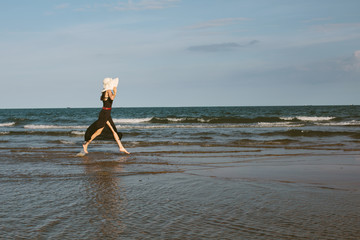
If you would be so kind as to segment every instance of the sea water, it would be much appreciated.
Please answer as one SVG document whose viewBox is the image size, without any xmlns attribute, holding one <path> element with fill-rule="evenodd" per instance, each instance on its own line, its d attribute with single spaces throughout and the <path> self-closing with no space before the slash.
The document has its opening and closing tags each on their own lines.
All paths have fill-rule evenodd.
<svg viewBox="0 0 360 240">
<path fill-rule="evenodd" d="M 280 106 L 276 107 L 197 107 L 149 108 L 112 108 L 112 117 L 117 129 L 123 134 L 122 143 L 131 155 L 120 154 L 114 139 L 97 139 L 89 145 L 87 156 L 81 152 L 85 130 L 97 118 L 100 108 L 59 109 L 0 109 L 0 215 L 1 219 L 0 234 L 5 239 L 61 238 L 94 239 L 106 238 L 113 239 L 178 239 L 182 238 L 197 239 L 270 239 L 346 238 L 353 239 L 360 237 L 360 106 Z"/>
</svg>

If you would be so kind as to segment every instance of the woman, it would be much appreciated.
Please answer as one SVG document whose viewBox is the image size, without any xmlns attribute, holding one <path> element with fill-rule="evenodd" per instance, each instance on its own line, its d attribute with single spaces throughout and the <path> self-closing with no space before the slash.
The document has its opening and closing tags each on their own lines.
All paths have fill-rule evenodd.
<svg viewBox="0 0 360 240">
<path fill-rule="evenodd" d="M 89 144 L 98 136 L 100 135 L 106 126 L 108 126 L 112 133 L 119 147 L 120 152 L 123 152 L 127 154 L 130 154 L 123 146 L 120 140 L 122 135 L 121 133 L 118 133 L 115 125 L 111 117 L 111 107 L 114 99 L 116 95 L 117 89 L 115 85 L 114 87 L 114 80 L 118 81 L 118 79 L 105 78 L 103 81 L 103 86 L 104 88 L 101 95 L 100 100 L 103 101 L 103 107 L 99 114 L 98 120 L 97 120 L 91 125 L 87 128 L 85 135 L 85 142 L 83 145 L 84 153 L 88 153 L 87 149 Z M 115 84 L 117 86 L 117 82 Z"/>
</svg>

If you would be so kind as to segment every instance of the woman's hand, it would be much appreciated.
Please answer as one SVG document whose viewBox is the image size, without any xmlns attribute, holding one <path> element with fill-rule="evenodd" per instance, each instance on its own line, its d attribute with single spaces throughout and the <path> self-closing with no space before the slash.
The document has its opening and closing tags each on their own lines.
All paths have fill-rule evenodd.
<svg viewBox="0 0 360 240">
<path fill-rule="evenodd" d="M 111 100 L 115 100 L 114 99 L 116 95 L 116 88 L 114 88 L 114 94 L 111 90 L 107 90 L 108 96 L 109 96 Z"/>
<path fill-rule="evenodd" d="M 115 95 L 117 91 L 117 87 L 114 87 L 113 90 L 113 91 Z"/>
</svg>

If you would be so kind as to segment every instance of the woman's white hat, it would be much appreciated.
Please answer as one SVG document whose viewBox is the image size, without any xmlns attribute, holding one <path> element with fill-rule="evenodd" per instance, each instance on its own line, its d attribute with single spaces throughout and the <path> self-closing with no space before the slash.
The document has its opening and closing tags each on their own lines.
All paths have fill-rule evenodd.
<svg viewBox="0 0 360 240">
<path fill-rule="evenodd" d="M 113 78 L 104 78 L 103 83 L 103 88 L 102 92 L 109 90 L 113 90 L 114 87 L 117 87 L 119 79 L 117 78 L 111 79 Z"/>
<path fill-rule="evenodd" d="M 104 78 L 103 83 L 103 88 L 102 92 L 106 91 L 107 90 L 111 90 L 111 86 L 112 78 Z"/>
<path fill-rule="evenodd" d="M 119 78 L 113 78 L 112 80 L 112 84 L 113 86 L 112 85 L 113 88 L 118 86 Z"/>
</svg>

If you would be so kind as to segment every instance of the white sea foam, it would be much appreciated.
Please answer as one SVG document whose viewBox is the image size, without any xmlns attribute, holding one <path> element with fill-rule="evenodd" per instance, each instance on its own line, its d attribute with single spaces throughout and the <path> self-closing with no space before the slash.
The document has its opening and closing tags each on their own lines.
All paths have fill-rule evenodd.
<svg viewBox="0 0 360 240">
<path fill-rule="evenodd" d="M 210 122 L 210 119 L 206 120 L 202 118 L 197 119 L 201 122 L 205 122 L 203 123 L 207 122 Z"/>
<path fill-rule="evenodd" d="M 6 123 L 0 123 L 0 127 L 10 127 L 15 125 L 15 122 L 10 122 Z"/>
<path fill-rule="evenodd" d="M 4 132 L 0 132 L 0 135 L 6 135 L 10 133 L 11 132 L 6 131 Z"/>
<path fill-rule="evenodd" d="M 149 118 L 136 118 L 124 119 L 113 119 L 113 122 L 117 124 L 132 124 L 147 123 L 151 121 L 152 117 L 147 117 Z M 197 119 L 200 123 L 201 122 L 205 123 L 210 121 L 211 120 L 207 120 L 200 118 L 201 119 L 193 118 L 164 118 L 164 120 L 166 120 L 170 122 L 181 122 L 187 120 L 193 120 Z M 162 117 L 161 119 L 163 119 Z"/>
<path fill-rule="evenodd" d="M 24 128 L 27 129 L 85 129 L 88 127 L 86 126 L 74 126 L 58 125 L 41 125 L 32 124 L 28 125 L 25 125 Z"/>
<path fill-rule="evenodd" d="M 360 121 L 352 120 L 353 121 L 340 122 L 324 123 L 315 123 L 316 125 L 321 126 L 358 126 L 360 125 Z"/>
<path fill-rule="evenodd" d="M 200 126 L 190 125 L 162 125 L 156 124 L 158 125 L 132 125 L 134 126 L 128 125 L 116 125 L 116 128 L 119 129 L 155 129 L 172 128 L 196 128 Z"/>
<path fill-rule="evenodd" d="M 211 120 L 206 120 L 202 118 L 166 118 L 168 121 L 173 122 L 180 122 L 188 120 L 196 120 L 203 123 L 209 122 Z"/>
<path fill-rule="evenodd" d="M 290 121 L 295 119 L 295 117 L 280 117 L 281 120 Z"/>
<path fill-rule="evenodd" d="M 276 127 L 300 127 L 304 125 L 300 124 L 295 124 L 291 122 L 275 122 L 271 123 L 267 122 L 259 122 L 258 124 L 257 122 L 257 127 L 263 127 L 267 128 Z"/>
<path fill-rule="evenodd" d="M 83 135 L 86 133 L 83 131 L 72 131 L 71 134 L 78 135 Z"/>
<path fill-rule="evenodd" d="M 132 125 L 134 126 L 128 125 L 116 125 L 117 129 L 163 129 L 182 128 L 234 128 L 241 127 L 241 126 L 233 124 L 232 125 L 228 124 L 222 124 L 224 125 L 216 124 L 205 124 L 207 125 L 199 124 L 158 124 L 154 125 Z"/>
<path fill-rule="evenodd" d="M 76 143 L 75 142 L 63 140 L 60 140 L 60 143 L 68 145 L 72 145 Z"/>
<path fill-rule="evenodd" d="M 186 120 L 186 118 L 166 118 L 168 121 L 173 122 L 180 122 Z"/>
<path fill-rule="evenodd" d="M 335 119 L 335 117 L 325 117 L 309 116 L 298 116 L 294 117 L 281 117 L 279 118 L 286 121 L 290 121 L 296 119 L 297 119 L 301 121 L 315 121 L 313 122 L 320 121 L 329 121 Z"/>
<path fill-rule="evenodd" d="M 86 155 L 86 153 L 82 151 L 80 152 L 74 156 L 81 157 L 82 157 Z"/>
<path fill-rule="evenodd" d="M 150 117 L 148 118 L 138 118 L 122 119 L 113 119 L 113 122 L 119 124 L 136 124 L 140 123 L 149 122 L 152 118 Z"/>
<path fill-rule="evenodd" d="M 269 123 L 263 122 L 259 122 L 261 123 L 247 124 L 236 124 L 238 123 L 230 124 L 167 124 L 145 125 L 138 126 L 132 125 L 134 126 L 128 125 L 116 125 L 117 129 L 170 129 L 174 128 L 174 129 L 178 128 L 185 129 L 195 129 L 204 128 L 202 129 L 211 128 L 258 128 L 285 127 L 301 127 L 304 125 L 302 124 L 287 122 Z"/>
</svg>

